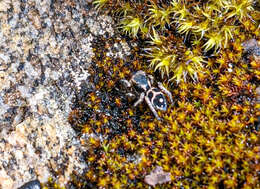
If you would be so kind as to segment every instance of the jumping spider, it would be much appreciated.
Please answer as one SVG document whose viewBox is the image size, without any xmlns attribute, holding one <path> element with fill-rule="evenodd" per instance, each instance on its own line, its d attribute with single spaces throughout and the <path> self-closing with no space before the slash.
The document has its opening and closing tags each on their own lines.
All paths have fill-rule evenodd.
<svg viewBox="0 0 260 189">
<path fill-rule="evenodd" d="M 140 93 L 140 96 L 138 100 L 134 103 L 134 107 L 135 107 L 139 104 L 145 99 L 146 102 L 156 118 L 160 121 L 160 118 L 157 113 L 156 110 L 166 111 L 167 107 L 167 102 L 163 92 L 169 97 L 171 103 L 173 103 L 172 95 L 171 94 L 162 84 L 163 83 L 158 82 L 158 88 L 152 87 L 153 82 L 154 78 L 150 75 L 146 75 L 145 71 L 139 70 L 141 71 L 138 71 L 133 75 L 129 81 L 124 79 L 121 80 L 121 82 L 125 88 L 129 88 L 133 85 L 136 93 Z M 132 93 L 127 93 L 127 96 L 133 98 L 131 97 L 135 97 L 136 96 Z"/>
</svg>

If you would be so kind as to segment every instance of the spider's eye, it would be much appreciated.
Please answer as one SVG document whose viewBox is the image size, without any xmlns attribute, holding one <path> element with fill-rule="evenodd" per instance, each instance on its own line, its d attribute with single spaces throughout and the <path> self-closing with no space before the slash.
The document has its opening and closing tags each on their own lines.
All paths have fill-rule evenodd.
<svg viewBox="0 0 260 189">
<path fill-rule="evenodd" d="M 166 99 L 165 98 L 163 94 L 158 94 L 154 97 L 153 101 L 153 105 L 158 109 L 164 111 L 166 111 L 167 107 Z"/>
</svg>

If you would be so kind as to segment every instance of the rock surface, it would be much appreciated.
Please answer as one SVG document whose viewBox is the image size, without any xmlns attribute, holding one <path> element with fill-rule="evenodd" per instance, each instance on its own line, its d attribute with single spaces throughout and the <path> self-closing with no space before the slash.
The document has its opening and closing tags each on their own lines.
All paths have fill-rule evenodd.
<svg viewBox="0 0 260 189">
<path fill-rule="evenodd" d="M 94 54 L 90 43 L 97 38 L 104 35 L 111 36 L 115 33 L 112 27 L 112 19 L 107 16 L 98 15 L 85 0 L 67 0 L 61 1 L 43 0 L 1 0 L 0 5 L 0 120 L 0 188 L 8 189 L 17 188 L 27 182 L 37 178 L 42 182 L 46 182 L 49 177 L 57 178 L 57 183 L 64 185 L 69 179 L 72 171 L 82 172 L 87 166 L 82 155 L 83 147 L 75 132 L 68 123 L 67 118 L 71 108 L 71 100 L 81 87 L 90 85 L 87 80 L 88 76 L 88 68 Z"/>
</svg>

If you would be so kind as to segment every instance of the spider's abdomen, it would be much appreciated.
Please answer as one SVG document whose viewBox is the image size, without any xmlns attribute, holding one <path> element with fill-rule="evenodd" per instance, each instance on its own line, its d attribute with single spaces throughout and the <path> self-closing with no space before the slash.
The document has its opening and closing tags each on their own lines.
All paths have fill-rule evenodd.
<svg viewBox="0 0 260 189">
<path fill-rule="evenodd" d="M 167 102 L 165 97 L 163 93 L 157 88 L 153 88 L 155 87 L 151 88 L 147 91 L 147 95 L 154 108 L 157 109 L 164 111 L 166 111 L 167 107 Z"/>
</svg>

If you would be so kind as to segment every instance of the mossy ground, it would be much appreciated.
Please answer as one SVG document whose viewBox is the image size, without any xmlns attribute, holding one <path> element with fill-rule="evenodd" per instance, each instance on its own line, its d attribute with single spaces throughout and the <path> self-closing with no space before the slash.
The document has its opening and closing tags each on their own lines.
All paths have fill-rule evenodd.
<svg viewBox="0 0 260 189">
<path fill-rule="evenodd" d="M 206 39 L 193 49 L 193 53 L 198 52 L 208 63 L 202 62 L 201 70 L 197 72 L 197 79 L 193 80 L 188 76 L 185 82 L 181 79 L 177 82 L 168 81 L 167 77 L 158 77 L 160 73 L 152 71 L 147 63 L 147 57 L 141 56 L 143 47 L 146 43 L 139 38 L 137 47 L 132 46 L 131 56 L 124 59 L 107 57 L 106 53 L 116 39 L 110 39 L 102 38 L 94 44 L 95 56 L 91 68 L 91 76 L 90 81 L 95 85 L 91 88 L 83 88 L 74 103 L 74 109 L 70 115 L 69 120 L 73 128 L 82 134 L 86 133 L 89 137 L 85 142 L 88 147 L 85 157 L 89 167 L 83 175 L 75 174 L 70 184 L 76 188 L 150 188 L 144 181 L 144 177 L 150 173 L 156 166 L 161 166 L 165 172 L 170 172 L 172 181 L 161 185 L 157 185 L 156 188 L 260 188 L 259 181 L 260 168 L 259 163 L 260 158 L 259 129 L 256 123 L 259 113 L 259 105 L 256 101 L 256 88 L 259 83 L 259 64 L 252 56 L 248 56 L 243 50 L 242 43 L 252 37 L 257 38 L 255 28 L 251 29 L 240 28 L 238 33 L 234 34 L 234 39 L 229 41 L 226 48 L 220 48 L 217 55 L 214 48 L 202 52 L 201 47 L 206 43 Z M 155 76 L 156 80 L 163 81 L 174 97 L 174 103 L 170 105 L 166 112 L 158 112 L 163 121 L 157 121 L 145 103 L 133 109 L 133 103 L 127 100 L 124 92 L 120 91 L 119 80 L 123 78 L 129 79 L 133 72 L 138 70 L 143 70 Z M 172 49 L 176 48 L 178 53 L 188 50 L 194 39 L 181 36 L 173 28 L 164 36 L 173 40 L 177 37 L 176 41 L 170 44 Z M 129 44 L 136 42 L 127 38 Z"/>
<path fill-rule="evenodd" d="M 191 188 L 217 188 L 221 187 L 232 188 L 255 188 L 260 187 L 258 182 L 259 176 L 259 132 L 255 124 L 257 118 L 256 85 L 259 81 L 249 61 L 240 52 L 233 49 L 224 53 L 222 57 L 229 56 L 233 53 L 240 56 L 233 57 L 236 63 L 233 63 L 232 72 L 228 71 L 229 67 L 221 67 L 221 65 L 214 65 L 213 71 L 209 73 L 204 73 L 199 82 L 183 82 L 178 85 L 168 85 L 168 89 L 173 93 L 174 101 L 166 112 L 158 112 L 164 120 L 160 122 L 155 119 L 145 103 L 133 109 L 133 103 L 128 101 L 124 93 L 120 91 L 118 81 L 123 78 L 129 78 L 133 72 L 141 69 L 151 73 L 140 61 L 144 60 L 139 54 L 138 49 L 134 49 L 131 56 L 124 60 L 107 57 L 105 47 L 111 42 L 106 39 L 101 39 L 96 45 L 96 55 L 91 68 L 91 80 L 96 85 L 91 89 L 83 90 L 76 102 L 75 108 L 69 119 L 73 127 L 92 136 L 86 142 L 89 148 L 86 152 L 86 158 L 89 168 L 79 181 L 75 177 L 74 184 L 79 188 L 86 188 L 91 182 L 91 187 L 118 188 L 149 188 L 144 182 L 144 177 L 157 165 L 161 166 L 166 171 L 171 173 L 172 182 L 158 186 L 156 188 Z M 216 61 L 214 56 L 210 61 Z"/>
</svg>

